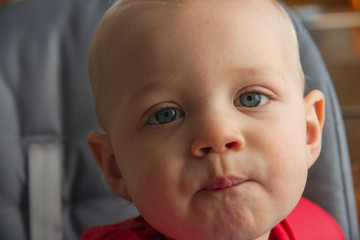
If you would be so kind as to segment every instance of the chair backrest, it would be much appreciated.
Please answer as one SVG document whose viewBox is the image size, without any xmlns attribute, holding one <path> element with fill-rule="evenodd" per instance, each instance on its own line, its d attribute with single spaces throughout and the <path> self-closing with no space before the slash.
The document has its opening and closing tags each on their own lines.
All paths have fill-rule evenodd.
<svg viewBox="0 0 360 240">
<path fill-rule="evenodd" d="M 100 170 L 93 160 L 85 140 L 87 134 L 90 130 L 99 129 L 95 117 L 90 89 L 88 84 L 86 58 L 92 35 L 100 19 L 106 10 L 114 1 L 106 0 L 25 0 L 12 4 L 6 4 L 0 8 L 0 239 L 78 239 L 85 228 L 94 225 L 100 225 L 118 221 L 137 214 L 136 209 L 107 190 L 102 181 Z M 319 204 L 335 217 L 342 227 L 348 239 L 358 239 L 358 229 L 349 159 L 342 117 L 332 84 L 319 54 L 308 34 L 300 22 L 296 19 L 299 35 L 302 61 L 308 80 L 309 88 L 319 88 L 325 93 L 327 100 L 327 118 L 325 127 L 323 151 L 320 158 L 310 171 L 309 181 L 304 194 Z"/>
</svg>

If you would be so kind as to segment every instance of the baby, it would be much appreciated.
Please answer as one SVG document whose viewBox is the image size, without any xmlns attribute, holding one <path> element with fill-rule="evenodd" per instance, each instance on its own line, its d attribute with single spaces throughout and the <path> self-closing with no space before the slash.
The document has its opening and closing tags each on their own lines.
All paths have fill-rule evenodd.
<svg viewBox="0 0 360 240">
<path fill-rule="evenodd" d="M 274 0 L 126 0 L 115 3 L 105 15 L 95 35 L 89 55 L 89 73 L 95 100 L 97 117 L 106 134 L 91 132 L 88 136 L 88 143 L 112 190 L 121 197 L 134 203 L 141 216 L 108 226 L 90 228 L 83 235 L 82 239 L 153 239 L 208 240 L 299 239 L 344 239 L 340 228 L 330 216 L 314 204 L 302 197 L 307 177 L 308 168 L 316 161 L 321 149 L 321 135 L 324 119 L 324 95 L 315 89 L 304 97 L 304 77 L 299 58 L 297 38 L 290 19 L 280 5 Z M 317 235 L 319 220 L 327 228 Z"/>
</svg>

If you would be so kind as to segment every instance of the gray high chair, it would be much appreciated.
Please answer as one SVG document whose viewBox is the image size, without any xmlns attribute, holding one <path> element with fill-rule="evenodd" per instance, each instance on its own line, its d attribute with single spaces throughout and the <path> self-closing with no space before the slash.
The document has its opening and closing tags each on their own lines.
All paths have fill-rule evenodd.
<svg viewBox="0 0 360 240">
<path fill-rule="evenodd" d="M 99 129 L 95 117 L 92 99 L 88 82 L 86 60 L 90 41 L 96 26 L 104 12 L 115 1 L 107 0 L 25 0 L 0 6 L 0 239 L 20 240 L 25 239 L 39 240 L 46 239 L 79 239 L 83 230 L 90 226 L 112 223 L 137 214 L 135 208 L 117 197 L 104 187 L 100 170 L 92 158 L 85 139 L 90 130 Z M 308 89 L 317 88 L 322 90 L 326 96 L 327 101 L 322 153 L 319 159 L 310 171 L 308 183 L 304 195 L 323 207 L 338 221 L 348 239 L 357 240 L 359 235 L 350 164 L 343 122 L 337 98 L 328 74 L 318 51 L 306 30 L 296 17 L 292 15 L 295 20 L 300 42 L 300 50 L 304 70 L 308 80 Z"/>
</svg>

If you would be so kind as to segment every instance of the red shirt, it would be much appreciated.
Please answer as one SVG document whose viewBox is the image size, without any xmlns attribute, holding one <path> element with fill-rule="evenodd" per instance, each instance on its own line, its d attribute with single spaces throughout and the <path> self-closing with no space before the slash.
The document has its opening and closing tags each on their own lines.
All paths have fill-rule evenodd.
<svg viewBox="0 0 360 240">
<path fill-rule="evenodd" d="M 345 240 L 345 237 L 340 227 L 334 219 L 324 210 L 309 200 L 305 198 L 301 198 L 298 204 L 295 208 L 289 215 L 289 216 L 276 226 L 272 230 L 269 240 L 319 240 L 323 239 L 330 240 Z"/>
<path fill-rule="evenodd" d="M 272 229 L 269 240 L 320 240 L 324 239 L 329 240 L 346 240 L 340 227 L 334 219 L 325 211 L 315 204 L 302 197 L 298 204 L 289 216 Z M 137 217 L 126 220 L 122 222 L 104 226 L 91 227 L 83 233 L 81 240 L 165 240 L 164 236 L 155 230 L 141 217 Z"/>
</svg>

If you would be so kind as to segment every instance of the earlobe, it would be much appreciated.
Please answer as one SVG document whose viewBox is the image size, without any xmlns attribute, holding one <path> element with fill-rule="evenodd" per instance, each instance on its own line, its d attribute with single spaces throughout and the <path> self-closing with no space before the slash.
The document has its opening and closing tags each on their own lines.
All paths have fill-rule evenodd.
<svg viewBox="0 0 360 240">
<path fill-rule="evenodd" d="M 325 115 L 325 101 L 324 96 L 322 92 L 318 90 L 313 90 L 305 96 L 304 100 L 306 115 L 306 139 L 307 149 L 308 167 L 311 167 L 318 157 L 320 153 L 321 149 L 322 139 L 322 131 L 324 123 Z"/>
<path fill-rule="evenodd" d="M 121 197 L 127 200 L 131 201 L 129 194 L 117 162 L 108 136 L 99 132 L 93 131 L 88 134 L 87 138 L 87 142 L 92 152 L 93 157 L 97 163 L 103 171 L 109 185 L 112 190 Z"/>
</svg>

